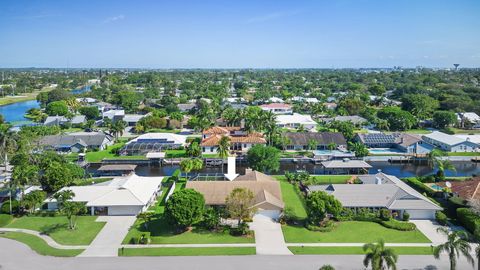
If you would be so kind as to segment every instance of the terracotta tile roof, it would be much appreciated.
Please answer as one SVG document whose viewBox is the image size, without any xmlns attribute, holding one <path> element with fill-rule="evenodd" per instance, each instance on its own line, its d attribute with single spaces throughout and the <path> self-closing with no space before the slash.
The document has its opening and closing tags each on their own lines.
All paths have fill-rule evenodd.
<svg viewBox="0 0 480 270">
<path fill-rule="evenodd" d="M 203 131 L 202 133 L 206 135 L 211 134 L 225 134 L 223 135 L 229 134 L 233 131 L 237 131 L 241 129 L 240 127 L 225 127 L 213 126 Z"/>
<path fill-rule="evenodd" d="M 480 182 L 480 177 L 475 177 L 471 179 L 466 181 L 454 181 L 450 182 L 452 185 L 451 189 L 453 193 L 457 194 L 460 197 L 466 200 L 473 199 L 480 199 L 480 190 L 479 186 Z"/>
<path fill-rule="evenodd" d="M 252 134 L 241 136 L 227 136 L 230 138 L 230 142 L 233 143 L 242 143 L 261 144 L 265 144 L 266 142 L 262 135 L 257 133 L 258 134 Z M 204 146 L 217 146 L 219 142 L 222 137 L 222 135 L 215 134 L 202 140 L 201 144 L 199 145 Z"/>
</svg>

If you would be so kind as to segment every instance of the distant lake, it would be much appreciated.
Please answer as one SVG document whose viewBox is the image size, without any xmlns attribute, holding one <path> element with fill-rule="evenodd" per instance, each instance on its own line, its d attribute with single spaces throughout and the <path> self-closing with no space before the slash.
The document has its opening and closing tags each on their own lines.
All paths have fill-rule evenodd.
<svg viewBox="0 0 480 270">
<path fill-rule="evenodd" d="M 25 118 L 24 115 L 29 109 L 36 108 L 40 107 L 39 103 L 35 100 L 30 100 L 26 101 L 22 101 L 6 105 L 0 106 L 0 115 L 1 113 L 6 121 L 11 123 L 16 126 L 24 125 L 30 123 L 29 119 Z M 86 86 L 81 88 L 72 90 L 72 94 L 80 94 L 85 92 L 90 91 L 90 86 Z"/>
</svg>

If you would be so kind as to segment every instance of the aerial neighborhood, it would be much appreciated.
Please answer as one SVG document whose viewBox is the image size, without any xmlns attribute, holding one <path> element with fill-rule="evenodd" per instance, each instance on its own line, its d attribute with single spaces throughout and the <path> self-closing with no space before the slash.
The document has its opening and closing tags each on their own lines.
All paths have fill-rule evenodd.
<svg viewBox="0 0 480 270">
<path fill-rule="evenodd" d="M 2 176 L 0 180 L 0 236 L 25 243 L 41 254 L 61 257 L 82 256 L 144 256 L 362 254 L 368 253 L 368 244 L 394 246 L 388 250 L 399 255 L 435 255 L 449 237 L 455 237 L 473 246 L 480 221 L 480 197 L 478 189 L 480 178 L 480 105 L 478 101 L 480 73 L 476 70 L 432 69 L 394 69 L 331 70 L 212 70 L 178 71 L 104 69 L 78 70 L 6 70 L 0 91 L 3 96 L 33 96 L 34 102 L 22 101 L 13 104 L 24 106 L 22 115 L 4 110 L 1 124 Z M 471 237 L 465 239 L 459 232 L 468 232 Z"/>
</svg>

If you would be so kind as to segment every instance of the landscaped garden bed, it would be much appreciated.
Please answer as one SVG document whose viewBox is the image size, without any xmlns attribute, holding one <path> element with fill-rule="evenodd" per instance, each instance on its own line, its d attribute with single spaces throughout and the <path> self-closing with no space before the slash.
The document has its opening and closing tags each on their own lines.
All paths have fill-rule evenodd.
<svg viewBox="0 0 480 270">
<path fill-rule="evenodd" d="M 256 251 L 255 247 L 209 247 L 203 248 L 131 248 L 119 249 L 119 256 L 198 256 L 239 255 L 255 255 Z"/>
</svg>

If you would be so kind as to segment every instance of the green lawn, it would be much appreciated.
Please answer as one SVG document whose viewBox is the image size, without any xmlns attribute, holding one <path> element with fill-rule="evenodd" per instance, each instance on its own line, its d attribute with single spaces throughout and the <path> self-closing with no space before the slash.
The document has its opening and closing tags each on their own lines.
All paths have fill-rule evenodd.
<svg viewBox="0 0 480 270">
<path fill-rule="evenodd" d="M 319 254 L 328 254 L 326 255 L 343 254 L 347 255 L 354 254 L 366 254 L 361 247 L 300 247 L 294 246 L 296 247 L 288 247 L 291 252 L 296 255 Z M 397 255 L 432 255 L 432 247 L 389 247 L 394 250 Z"/>
<path fill-rule="evenodd" d="M 36 236 L 24 233 L 18 232 L 7 232 L 5 233 L 0 233 L 0 237 L 6 238 L 18 241 L 23 243 L 30 247 L 33 250 L 39 254 L 42 255 L 61 257 L 73 257 L 78 255 L 84 251 L 83 249 L 57 249 L 50 246 L 42 239 Z"/>
<path fill-rule="evenodd" d="M 86 154 L 86 160 L 89 162 L 100 162 L 104 159 L 146 159 L 145 156 L 118 156 L 113 153 L 111 153 L 111 150 L 115 148 L 124 146 L 126 142 L 126 140 L 121 140 L 121 141 L 107 147 L 105 150 L 88 152 Z"/>
<path fill-rule="evenodd" d="M 480 132 L 480 130 L 479 129 L 473 130 L 469 130 L 454 128 L 450 128 L 451 130 L 455 132 L 455 134 L 479 134 Z"/>
<path fill-rule="evenodd" d="M 42 88 L 44 89 L 34 91 L 30 93 L 20 93 L 16 96 L 8 96 L 1 98 L 0 99 L 0 106 L 5 105 L 31 100 L 35 100 L 37 96 L 40 92 L 47 92 L 53 89 L 54 88 L 47 87 Z"/>
<path fill-rule="evenodd" d="M 292 208 L 292 209 L 298 219 L 304 219 L 308 216 L 307 215 L 301 196 L 297 193 L 294 186 L 286 181 L 286 179 L 282 176 L 275 176 L 280 182 L 281 189 L 282 193 L 282 198 L 286 206 Z"/>
<path fill-rule="evenodd" d="M 428 134 L 432 132 L 431 130 L 423 129 L 411 129 L 409 130 L 405 133 L 416 134 Z"/>
<path fill-rule="evenodd" d="M 119 256 L 204 256 L 227 255 L 255 255 L 256 251 L 255 247 L 208 247 L 206 248 L 125 248 L 122 253 L 122 249 L 119 249 Z"/>
<path fill-rule="evenodd" d="M 447 152 L 447 155 L 450 156 L 480 156 L 480 152 Z"/>
<path fill-rule="evenodd" d="M 73 230 L 68 229 L 68 221 L 65 216 L 47 217 L 26 216 L 15 219 L 5 227 L 28 229 L 37 231 L 48 235 L 54 239 L 57 243 L 65 245 L 86 245 L 90 244 L 103 227 L 105 223 L 103 222 L 94 222 L 98 218 L 95 216 L 79 216 L 77 219 L 77 228 Z"/>
<path fill-rule="evenodd" d="M 170 150 L 166 150 L 165 153 L 166 153 L 165 157 L 168 158 L 177 158 L 188 157 L 188 156 L 185 149 L 180 150 L 178 149 L 172 149 Z"/>
<path fill-rule="evenodd" d="M 430 240 L 418 230 L 412 231 L 401 231 L 387 228 L 374 222 L 348 221 L 343 222 L 339 222 L 334 230 L 330 232 L 317 232 L 308 230 L 302 226 L 292 226 L 288 225 L 282 226 L 282 228 L 286 242 L 295 243 L 364 243 L 375 242 L 382 238 L 389 243 L 430 243 Z"/>
<path fill-rule="evenodd" d="M 74 187 L 75 186 L 84 186 L 106 182 L 111 180 L 114 178 L 104 177 L 106 178 L 101 177 L 103 178 L 96 178 L 78 179 L 73 182 Z"/>
<path fill-rule="evenodd" d="M 350 175 L 312 175 L 311 178 L 312 179 L 310 184 L 320 185 L 325 184 L 346 184 L 348 180 L 352 178 L 352 176 Z M 286 181 L 286 177 L 283 175 L 276 175 L 275 178 L 284 181 Z"/>
</svg>

